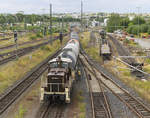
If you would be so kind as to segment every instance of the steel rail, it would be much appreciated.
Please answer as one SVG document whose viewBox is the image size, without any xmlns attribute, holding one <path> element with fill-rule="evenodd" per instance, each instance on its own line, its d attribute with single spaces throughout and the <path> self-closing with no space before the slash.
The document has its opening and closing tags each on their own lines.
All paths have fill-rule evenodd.
<svg viewBox="0 0 150 118">
<path fill-rule="evenodd" d="M 101 71 L 103 70 L 98 68 L 103 68 L 99 66 L 101 65 L 96 65 L 91 59 L 90 60 L 88 56 L 87 58 L 88 55 L 84 53 L 85 54 L 83 54 L 89 63 L 91 63 L 96 70 L 102 74 L 102 76 L 111 82 L 123 92 L 125 96 L 123 97 L 122 97 L 119 95 L 114 92 L 116 91 L 114 91 L 107 85 L 101 80 L 100 80 L 105 86 L 106 87 L 115 95 L 125 104 L 126 104 L 128 108 L 136 114 L 139 118 L 143 118 L 147 117 L 147 115 L 144 115 L 143 111 L 146 111 L 144 112 L 148 114 L 148 118 L 149 116 L 150 118 L 150 108 L 149 108 L 137 99 L 124 89 L 120 87 L 117 83 L 112 80 L 111 75 L 108 75 L 108 72 L 107 74 L 103 71 Z M 135 104 L 137 104 L 136 108 L 135 105 Z M 106 71 L 104 68 L 103 69 Z M 137 108 L 138 107 L 140 108 Z"/>
</svg>

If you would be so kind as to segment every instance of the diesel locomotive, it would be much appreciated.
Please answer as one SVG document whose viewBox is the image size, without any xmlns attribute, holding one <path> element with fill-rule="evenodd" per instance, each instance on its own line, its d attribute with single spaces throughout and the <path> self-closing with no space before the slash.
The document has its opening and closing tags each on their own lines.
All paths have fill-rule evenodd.
<svg viewBox="0 0 150 118">
<path fill-rule="evenodd" d="M 78 59 L 80 47 L 79 42 L 79 38 L 78 33 L 74 32 L 72 32 L 70 36 L 70 39 L 64 48 L 63 48 L 61 53 L 55 58 L 49 61 L 48 65 L 48 69 L 47 76 L 44 80 L 44 84 L 42 84 L 41 89 L 41 101 L 50 100 L 60 99 L 60 100 L 65 102 L 66 103 L 70 103 L 70 98 L 73 85 L 74 82 L 76 78 L 76 74 L 78 70 Z"/>
</svg>

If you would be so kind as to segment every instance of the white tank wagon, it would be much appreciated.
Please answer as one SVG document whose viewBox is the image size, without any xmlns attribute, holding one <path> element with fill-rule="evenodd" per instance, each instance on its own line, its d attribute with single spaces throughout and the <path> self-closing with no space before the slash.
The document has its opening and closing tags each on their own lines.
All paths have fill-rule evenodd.
<svg viewBox="0 0 150 118">
<path fill-rule="evenodd" d="M 75 72 L 76 74 L 78 70 L 77 67 L 78 64 L 77 63 L 80 47 L 79 42 L 77 39 L 71 39 L 67 44 L 62 50 L 61 54 L 56 58 L 50 61 L 49 60 L 49 65 L 48 70 L 47 77 L 45 80 L 44 84 L 41 88 L 41 101 L 50 100 L 57 100 L 55 99 L 63 100 L 67 103 L 70 103 L 70 95 L 72 90 L 72 86 L 75 79 Z"/>
<path fill-rule="evenodd" d="M 101 51 L 102 55 L 108 55 L 106 54 L 110 55 L 111 53 L 110 48 L 108 44 L 103 44 L 101 47 Z"/>
<path fill-rule="evenodd" d="M 71 36 L 70 34 L 71 39 L 74 39 L 79 40 L 79 37 L 77 32 L 71 32 Z"/>
</svg>

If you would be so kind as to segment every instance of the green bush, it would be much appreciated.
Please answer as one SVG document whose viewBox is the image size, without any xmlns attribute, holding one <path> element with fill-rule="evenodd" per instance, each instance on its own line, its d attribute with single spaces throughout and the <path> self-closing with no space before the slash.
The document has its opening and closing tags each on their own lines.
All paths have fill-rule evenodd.
<svg viewBox="0 0 150 118">
<path fill-rule="evenodd" d="M 42 46 L 40 49 L 42 50 L 51 51 L 51 49 L 47 46 Z"/>
<path fill-rule="evenodd" d="M 38 38 L 43 38 L 42 34 L 41 33 L 37 33 L 36 36 Z"/>
<path fill-rule="evenodd" d="M 34 40 L 37 39 L 37 36 L 32 36 L 31 35 L 30 40 Z"/>
</svg>

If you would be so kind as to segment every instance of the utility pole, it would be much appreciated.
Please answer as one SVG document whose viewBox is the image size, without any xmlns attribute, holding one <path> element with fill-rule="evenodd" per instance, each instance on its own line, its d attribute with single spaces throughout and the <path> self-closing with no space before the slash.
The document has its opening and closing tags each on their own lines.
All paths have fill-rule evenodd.
<svg viewBox="0 0 150 118">
<path fill-rule="evenodd" d="M 61 17 L 59 17 L 59 30 L 61 33 Z"/>
<path fill-rule="evenodd" d="M 83 1 L 81 0 L 81 33 L 83 30 Z"/>
<path fill-rule="evenodd" d="M 42 11 L 41 15 L 42 13 L 42 25 L 44 28 L 45 24 L 44 20 L 45 21 L 44 19 L 45 9 L 44 8 L 40 10 Z"/>
<path fill-rule="evenodd" d="M 49 29 L 50 27 L 50 44 L 52 44 L 52 4 L 50 4 L 50 18 L 49 22 L 50 26 Z"/>
<path fill-rule="evenodd" d="M 28 29 L 27 28 L 26 19 L 26 15 L 24 15 L 24 30 Z"/>
<path fill-rule="evenodd" d="M 63 35 L 64 32 L 64 17 L 62 15 L 62 26 L 61 31 Z"/>
<path fill-rule="evenodd" d="M 140 18 L 139 20 L 140 16 L 139 18 L 140 13 L 139 15 L 140 9 L 140 7 L 137 7 L 138 11 L 138 38 L 140 38 Z"/>
</svg>

